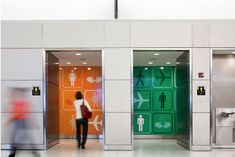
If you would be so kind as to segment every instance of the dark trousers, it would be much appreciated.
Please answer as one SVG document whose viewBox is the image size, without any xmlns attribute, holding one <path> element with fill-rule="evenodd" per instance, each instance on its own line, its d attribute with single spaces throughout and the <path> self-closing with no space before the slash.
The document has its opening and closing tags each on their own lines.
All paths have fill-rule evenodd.
<svg viewBox="0 0 235 157">
<path fill-rule="evenodd" d="M 85 145 L 86 143 L 88 131 L 88 119 L 83 118 L 81 119 L 77 119 L 76 122 L 76 137 L 79 145 L 82 144 L 80 145 Z M 82 134 L 83 138 L 82 139 L 82 143 L 81 140 L 81 126 L 83 127 L 83 131 Z"/>
</svg>

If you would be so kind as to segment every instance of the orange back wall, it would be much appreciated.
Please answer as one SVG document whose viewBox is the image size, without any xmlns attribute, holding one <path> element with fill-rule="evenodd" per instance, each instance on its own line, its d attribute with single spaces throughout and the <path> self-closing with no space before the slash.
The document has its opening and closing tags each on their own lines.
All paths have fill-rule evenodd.
<svg viewBox="0 0 235 157">
<path fill-rule="evenodd" d="M 88 67 L 70 67 L 60 67 L 60 88 L 59 92 L 60 98 L 59 103 L 60 109 L 60 136 L 74 136 L 76 133 L 76 116 L 75 109 L 73 105 L 73 101 L 75 100 L 75 94 L 77 91 L 81 91 L 84 97 L 88 102 L 92 109 L 93 115 L 91 119 L 89 119 L 89 126 L 88 135 L 98 135 L 102 134 L 102 77 L 102 71 L 101 67 L 91 67 L 91 70 L 88 70 Z"/>
</svg>

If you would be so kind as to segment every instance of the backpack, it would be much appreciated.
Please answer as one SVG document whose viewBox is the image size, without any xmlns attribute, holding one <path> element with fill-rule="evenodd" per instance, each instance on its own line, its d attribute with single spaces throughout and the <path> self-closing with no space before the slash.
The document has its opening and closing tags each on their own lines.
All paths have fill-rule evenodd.
<svg viewBox="0 0 235 157">
<path fill-rule="evenodd" d="M 88 110 L 90 109 L 86 108 L 88 107 L 84 105 L 84 100 L 83 103 L 80 107 L 82 116 L 82 117 L 88 119 L 92 117 L 92 112 Z"/>
</svg>

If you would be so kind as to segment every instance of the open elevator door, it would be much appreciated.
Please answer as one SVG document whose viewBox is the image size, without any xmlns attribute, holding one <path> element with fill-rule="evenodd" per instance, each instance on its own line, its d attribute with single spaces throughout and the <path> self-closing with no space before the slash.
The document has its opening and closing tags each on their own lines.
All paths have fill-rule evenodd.
<svg viewBox="0 0 235 157">
<path fill-rule="evenodd" d="M 177 143 L 184 147 L 188 149 L 190 149 L 191 138 L 190 129 L 190 118 L 191 114 L 190 107 L 191 92 L 190 85 L 191 76 L 190 71 L 190 53 L 189 51 L 185 51 L 182 55 L 178 57 L 176 61 L 179 64 L 177 64 L 175 73 L 176 77 L 176 86 L 178 87 L 176 92 L 176 96 L 177 106 L 176 104 L 177 110 Z"/>
<path fill-rule="evenodd" d="M 58 58 L 57 58 L 50 52 L 46 52 L 45 57 L 45 62 L 46 60 L 45 67 L 45 93 L 44 98 L 45 96 L 44 116 L 45 136 L 46 147 L 47 149 L 59 143 L 59 67 L 57 63 L 59 62 Z"/>
</svg>

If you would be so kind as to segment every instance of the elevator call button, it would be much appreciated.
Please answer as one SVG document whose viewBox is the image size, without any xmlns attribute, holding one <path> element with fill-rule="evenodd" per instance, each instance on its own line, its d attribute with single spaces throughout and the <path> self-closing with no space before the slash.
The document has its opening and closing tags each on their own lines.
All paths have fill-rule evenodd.
<svg viewBox="0 0 235 157">
<path fill-rule="evenodd" d="M 33 87 L 32 91 L 32 95 L 35 96 L 40 96 L 40 88 L 38 87 Z"/>
<path fill-rule="evenodd" d="M 205 87 L 203 86 L 199 86 L 197 90 L 197 95 L 205 95 L 206 94 Z"/>
</svg>

